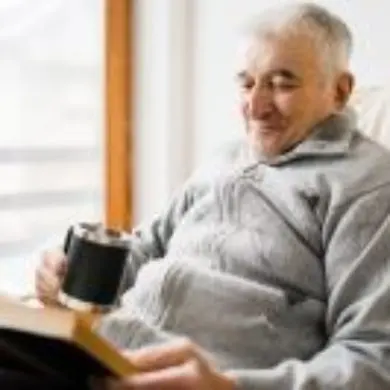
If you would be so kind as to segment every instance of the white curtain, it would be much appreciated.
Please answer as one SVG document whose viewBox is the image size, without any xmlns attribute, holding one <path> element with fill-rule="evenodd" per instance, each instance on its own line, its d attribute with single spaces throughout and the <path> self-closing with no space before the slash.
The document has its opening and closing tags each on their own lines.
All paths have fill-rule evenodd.
<svg viewBox="0 0 390 390">
<path fill-rule="evenodd" d="M 0 290 L 14 293 L 24 292 L 31 287 L 31 273 L 43 248 L 60 243 L 68 225 L 79 220 L 102 220 L 102 139 L 103 115 L 103 0 L 1 0 L 0 5 Z"/>
</svg>

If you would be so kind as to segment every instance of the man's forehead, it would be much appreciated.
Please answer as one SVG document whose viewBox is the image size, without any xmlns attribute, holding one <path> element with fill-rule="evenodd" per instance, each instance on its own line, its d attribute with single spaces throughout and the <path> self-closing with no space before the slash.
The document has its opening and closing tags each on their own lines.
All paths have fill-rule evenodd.
<svg viewBox="0 0 390 390">
<path fill-rule="evenodd" d="M 265 64 L 269 61 L 271 56 L 275 55 L 276 44 L 273 40 L 256 38 L 245 38 L 240 40 L 237 46 L 236 61 L 236 73 L 244 71 L 248 72 L 263 68 Z"/>
<path fill-rule="evenodd" d="M 288 68 L 290 67 L 295 68 L 299 66 L 299 63 L 303 63 L 310 56 L 307 40 L 297 37 L 250 37 L 244 38 L 238 41 L 237 47 L 235 67 L 236 74 L 244 71 L 253 72 L 260 70 L 267 70 L 267 68 L 275 66 L 279 68 L 284 67 Z"/>
</svg>

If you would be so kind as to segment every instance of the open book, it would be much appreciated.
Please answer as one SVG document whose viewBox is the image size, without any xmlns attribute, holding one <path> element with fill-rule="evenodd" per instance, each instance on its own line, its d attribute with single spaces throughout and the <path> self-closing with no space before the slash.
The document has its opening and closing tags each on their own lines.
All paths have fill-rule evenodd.
<svg viewBox="0 0 390 390">
<path fill-rule="evenodd" d="M 39 375 L 45 375 L 65 382 L 80 383 L 85 381 L 91 376 L 126 376 L 135 372 L 135 368 L 130 361 L 126 358 L 106 340 L 93 331 L 90 318 L 86 315 L 65 309 L 53 308 L 37 308 L 29 307 L 17 301 L 0 297 L 0 368 L 16 369 Z"/>
</svg>

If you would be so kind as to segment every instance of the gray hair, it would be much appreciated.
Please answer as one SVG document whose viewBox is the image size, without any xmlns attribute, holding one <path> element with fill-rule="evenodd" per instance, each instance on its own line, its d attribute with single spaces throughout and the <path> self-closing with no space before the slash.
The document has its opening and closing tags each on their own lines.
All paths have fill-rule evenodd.
<svg viewBox="0 0 390 390">
<path fill-rule="evenodd" d="M 325 70 L 327 75 L 332 74 L 339 70 L 345 70 L 348 66 L 353 44 L 351 31 L 345 22 L 339 17 L 323 7 L 312 3 L 299 3 L 270 9 L 260 15 L 247 26 L 246 32 L 258 39 L 264 38 L 264 36 L 291 33 L 304 33 L 311 37 L 318 47 L 319 52 L 323 57 Z"/>
</svg>

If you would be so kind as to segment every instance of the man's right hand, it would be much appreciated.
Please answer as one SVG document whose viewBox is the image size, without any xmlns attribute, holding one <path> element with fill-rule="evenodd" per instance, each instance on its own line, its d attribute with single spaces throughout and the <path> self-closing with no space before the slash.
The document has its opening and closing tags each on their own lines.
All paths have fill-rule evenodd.
<svg viewBox="0 0 390 390">
<path fill-rule="evenodd" d="M 37 296 L 42 302 L 49 304 L 58 302 L 58 294 L 64 278 L 67 267 L 67 260 L 65 255 L 62 251 L 57 249 L 57 250 L 48 251 L 44 252 L 40 263 L 37 268 L 35 276 L 35 288 Z"/>
</svg>

